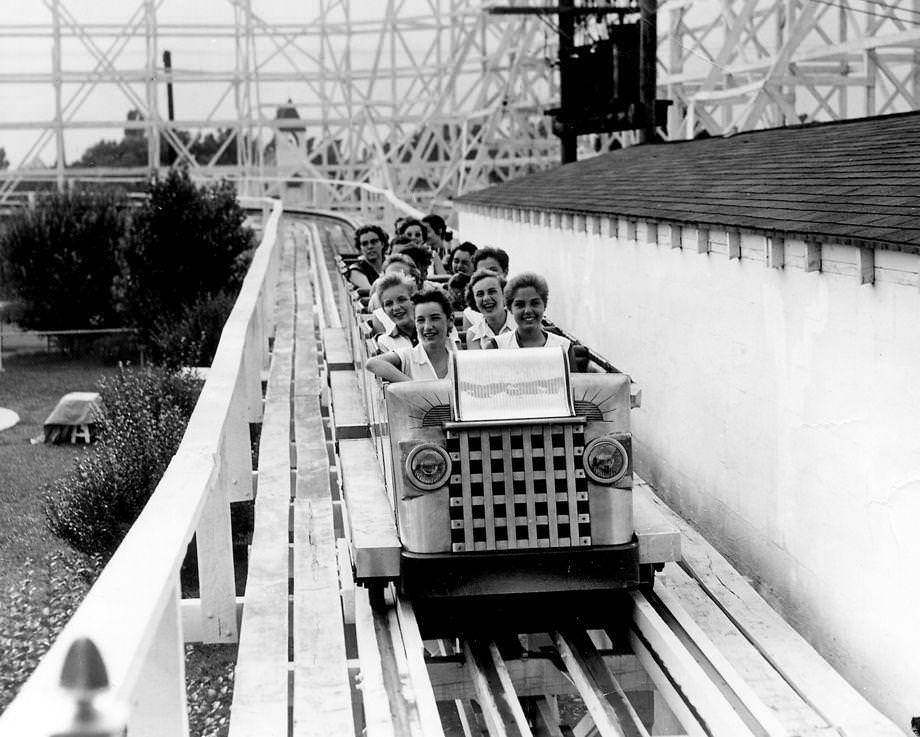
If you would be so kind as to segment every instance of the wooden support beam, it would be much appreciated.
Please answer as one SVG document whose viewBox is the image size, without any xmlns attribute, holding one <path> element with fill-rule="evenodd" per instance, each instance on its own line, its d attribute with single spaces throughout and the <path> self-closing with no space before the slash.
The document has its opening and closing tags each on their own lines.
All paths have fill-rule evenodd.
<svg viewBox="0 0 920 737">
<path fill-rule="evenodd" d="M 360 387 L 356 376 L 353 372 L 333 371 L 329 375 L 332 397 L 332 411 L 335 421 L 336 438 L 349 440 L 360 438 L 367 438 L 370 434 L 367 417 Z"/>
<path fill-rule="evenodd" d="M 875 283 L 875 250 L 871 248 L 862 247 L 858 248 L 857 262 L 860 284 L 869 284 L 871 285 Z"/>
<path fill-rule="evenodd" d="M 691 639 L 700 652 L 709 662 L 724 682 L 737 696 L 756 721 L 759 728 L 767 737 L 788 737 L 788 731 L 780 722 L 775 712 L 766 706 L 744 679 L 729 662 L 722 652 L 703 631 L 694 619 L 680 604 L 676 597 L 663 586 L 657 586 L 655 592 L 659 599 Z"/>
<path fill-rule="evenodd" d="M 710 253 L 711 249 L 710 238 L 710 229 L 701 226 L 697 228 L 697 252 L 701 254 Z"/>
<path fill-rule="evenodd" d="M 150 653 L 144 660 L 131 706 L 128 725 L 129 734 L 141 737 L 158 737 L 165 734 L 186 737 L 189 733 L 187 702 L 185 683 L 185 649 L 181 630 L 180 599 L 179 584 L 176 580 L 174 594 L 169 597 L 152 640 Z"/>
<path fill-rule="evenodd" d="M 336 541 L 340 591 L 344 623 L 352 626 L 355 622 L 355 594 L 354 573 L 347 539 L 339 538 Z"/>
<path fill-rule="evenodd" d="M 535 716 L 535 737 L 565 737 L 559 725 L 558 715 L 552 708 L 548 698 L 544 697 L 538 697 L 533 700 L 536 711 Z"/>
<path fill-rule="evenodd" d="M 682 249 L 682 243 L 683 229 L 681 225 L 675 224 L 668 224 L 668 234 L 669 244 L 672 249 Z"/>
<path fill-rule="evenodd" d="M 401 547 L 395 524 L 394 512 L 388 498 L 372 441 L 367 439 L 339 441 L 340 470 L 350 530 L 350 541 L 358 582 L 370 578 L 397 578 L 399 574 Z"/>
<path fill-rule="evenodd" d="M 350 683 L 346 665 L 346 652 L 339 590 L 331 504 L 326 487 L 307 498 L 294 499 L 293 671 L 293 734 L 297 737 L 325 737 L 352 734 L 353 726 Z"/>
<path fill-rule="evenodd" d="M 728 254 L 729 260 L 741 260 L 741 235 L 739 230 L 727 230 L 728 248 Z"/>
<path fill-rule="evenodd" d="M 585 674 L 590 680 L 595 691 L 611 705 L 623 734 L 627 737 L 649 737 L 649 734 L 635 710 L 630 703 L 624 690 L 612 673 L 585 630 L 573 629 L 560 635 Z"/>
<path fill-rule="evenodd" d="M 498 696 L 504 707 L 511 716 L 518 733 L 523 736 L 531 736 L 531 731 L 512 682 L 509 672 L 498 648 L 494 641 L 489 641 L 488 646 L 488 654 L 498 680 L 499 689 Z"/>
<path fill-rule="evenodd" d="M 325 350 L 325 357 L 327 366 L 330 371 L 350 371 L 354 369 L 352 354 L 343 328 L 325 328 L 323 332 L 323 342 Z"/>
<path fill-rule="evenodd" d="M 609 217 L 603 216 L 599 218 L 601 225 L 601 235 L 606 238 L 616 238 L 618 234 L 617 231 L 617 217 Z"/>
<path fill-rule="evenodd" d="M 183 641 L 187 643 L 203 642 L 201 603 L 200 598 L 183 598 L 180 603 L 180 613 L 182 625 Z M 244 601 L 244 597 L 238 595 L 235 599 L 236 620 L 238 629 L 241 621 Z"/>
<path fill-rule="evenodd" d="M 785 238 L 780 235 L 764 236 L 765 254 L 765 263 L 768 268 L 779 269 L 784 268 L 785 262 Z"/>
<path fill-rule="evenodd" d="M 681 560 L 681 538 L 679 529 L 665 516 L 661 509 L 661 502 L 654 496 L 646 483 L 637 477 L 633 489 L 633 511 L 634 527 L 639 543 L 639 563 L 653 563 Z"/>
<path fill-rule="evenodd" d="M 475 639 L 464 641 L 463 646 L 467 671 L 475 689 L 477 702 L 480 706 L 490 737 L 532 737 L 529 727 L 524 723 L 525 731 L 521 732 L 521 726 L 509 709 L 510 700 L 516 700 L 515 692 L 507 693 L 496 672 L 486 643 Z"/>
<path fill-rule="evenodd" d="M 354 734 L 350 676 L 348 672 L 334 520 L 334 507 L 329 484 L 330 464 L 326 449 L 320 402 L 319 364 L 312 307 L 314 298 L 305 257 L 300 256 L 297 262 L 295 289 L 298 307 L 295 324 L 296 349 L 293 377 L 293 457 L 296 461 L 295 490 L 292 519 L 293 537 L 291 570 L 293 579 L 292 646 L 292 733 L 293 737 L 323 737 Z M 350 358 L 344 330 L 329 327 L 324 334 L 333 341 L 326 349 L 341 353 L 339 360 Z"/>
<path fill-rule="evenodd" d="M 409 709 L 413 711 L 423 737 L 445 737 L 434 694 L 425 661 L 425 649 L 411 604 L 398 598 L 392 585 L 386 594 L 386 600 L 389 607 L 388 617 L 390 626 L 390 635 L 398 659 L 403 666 L 405 671 L 402 680 L 404 684 L 403 694 L 412 694 L 407 698 Z"/>
<path fill-rule="evenodd" d="M 753 732 L 687 649 L 641 593 L 633 593 L 634 611 L 634 627 L 648 647 L 654 651 L 658 659 L 666 663 L 670 678 L 693 705 L 701 720 L 705 722 L 711 733 L 731 735 L 735 737 L 753 737 Z M 648 667 L 648 663 L 644 659 L 642 663 Z"/>
<path fill-rule="evenodd" d="M 369 737 L 396 737 L 383 675 L 383 668 L 377 639 L 373 613 L 370 603 L 367 588 L 358 588 L 356 592 L 355 626 L 358 652 L 361 665 L 360 678 L 360 690 L 364 709 L 365 723 L 365 734 Z"/>
<path fill-rule="evenodd" d="M 224 488 L 219 482 L 220 476 L 219 470 L 207 492 L 205 502 L 196 532 L 196 550 L 198 565 L 199 586 L 202 605 L 200 609 L 202 640 L 208 643 L 232 643 L 238 641 L 235 592 L 235 580 L 230 518 L 230 506 Z"/>
<path fill-rule="evenodd" d="M 292 484 L 290 461 L 291 385 L 293 370 L 295 307 L 294 284 L 295 252 L 290 238 L 284 241 L 282 279 L 278 289 L 277 324 L 268 383 L 259 452 L 259 477 L 255 508 L 255 523 L 249 561 L 243 620 L 240 635 L 229 736 L 240 737 L 285 734 L 288 722 L 288 646 L 289 642 L 288 611 L 289 556 L 288 537 Z"/>
<path fill-rule="evenodd" d="M 820 243 L 813 241 L 805 241 L 806 249 L 804 270 L 807 272 L 820 272 L 822 269 L 822 247 Z"/>
<path fill-rule="evenodd" d="M 571 677 L 601 737 L 633 737 L 638 732 L 628 732 L 604 693 L 591 674 L 579 652 L 571 646 L 564 633 L 552 632 L 551 637 L 570 677 Z"/>
</svg>

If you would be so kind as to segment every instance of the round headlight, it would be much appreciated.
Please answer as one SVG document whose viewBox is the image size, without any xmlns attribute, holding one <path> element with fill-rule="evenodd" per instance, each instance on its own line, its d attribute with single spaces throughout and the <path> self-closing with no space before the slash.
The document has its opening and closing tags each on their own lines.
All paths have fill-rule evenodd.
<svg viewBox="0 0 920 737">
<path fill-rule="evenodd" d="M 439 446 L 428 444 L 423 444 L 412 449 L 406 458 L 405 467 L 406 474 L 413 485 L 423 490 L 434 490 L 444 485 L 449 477 L 452 469 L 452 463 L 446 450 Z"/>
<path fill-rule="evenodd" d="M 626 473 L 628 466 L 628 455 L 626 449 L 617 439 L 608 436 L 594 439 L 586 446 L 583 457 L 583 464 L 586 475 L 595 482 L 602 484 L 613 484 Z"/>
</svg>

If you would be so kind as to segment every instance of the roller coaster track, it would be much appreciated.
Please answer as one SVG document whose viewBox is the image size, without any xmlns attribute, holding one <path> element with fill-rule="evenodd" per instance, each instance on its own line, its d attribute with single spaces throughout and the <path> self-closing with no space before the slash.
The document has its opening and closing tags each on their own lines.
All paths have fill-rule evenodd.
<svg viewBox="0 0 920 737">
<path fill-rule="evenodd" d="M 669 564 L 651 591 L 634 591 L 624 596 L 623 611 L 610 611 L 610 627 L 587 629 L 577 611 L 563 616 L 545 632 L 490 631 L 480 621 L 446 639 L 424 639 L 411 603 L 401 598 L 393 585 L 377 592 L 354 586 L 347 539 L 340 539 L 338 560 L 346 627 L 354 626 L 354 646 L 347 662 L 361 697 L 355 696 L 356 732 L 381 737 L 460 735 L 579 737 L 646 737 L 652 734 L 741 737 L 779 737 L 783 735 L 843 735 L 832 716 L 826 715 L 722 604 L 688 564 Z M 339 328 L 341 317 L 335 312 L 340 286 L 332 252 L 321 244 L 317 230 L 304 225 L 312 263 L 315 311 L 325 330 Z M 350 357 L 335 353 L 343 347 L 325 344 L 327 366 L 351 373 Z M 348 421 L 338 416 L 334 381 L 327 434 L 333 438 Z M 340 476 L 346 460 L 335 456 Z M 643 481 L 636 493 L 649 493 Z M 692 603 L 693 614 L 683 604 Z"/>
<path fill-rule="evenodd" d="M 371 516 L 354 499 L 382 482 L 347 334 L 334 250 L 348 244 L 354 223 L 344 216 L 317 212 L 283 212 L 279 203 L 261 202 L 263 238 L 227 325 L 183 444 L 138 520 L 56 642 L 0 718 L 0 736 L 31 737 L 124 734 L 124 723 L 132 737 L 189 737 L 183 658 L 187 642 L 237 644 L 229 737 L 450 736 L 686 735 L 696 737 L 834 737 L 902 734 L 843 680 L 696 531 L 672 515 L 666 526 L 680 527 L 682 559 L 666 565 L 650 591 L 632 591 L 590 610 L 555 610 L 538 624 L 488 615 L 439 617 L 401 598 L 393 586 L 357 587 L 354 572 L 368 546 L 355 543 L 379 521 L 394 526 L 386 496 Z M 229 504 L 254 501 L 254 530 L 249 553 L 245 597 L 235 596 Z M 182 598 L 178 571 L 193 534 L 199 555 L 199 597 Z M 637 476 L 633 490 L 636 506 L 655 505 L 664 517 L 670 514 Z M 256 469 L 252 465 L 250 423 L 262 423 Z M 637 513 L 637 536 L 655 537 Z M 674 540 L 671 531 L 656 540 Z"/>
</svg>

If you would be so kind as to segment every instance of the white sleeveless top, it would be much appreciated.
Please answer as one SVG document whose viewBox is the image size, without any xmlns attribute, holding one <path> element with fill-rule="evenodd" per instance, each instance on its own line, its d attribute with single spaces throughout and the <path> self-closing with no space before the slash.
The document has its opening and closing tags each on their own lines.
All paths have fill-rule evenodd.
<svg viewBox="0 0 920 737">
<path fill-rule="evenodd" d="M 497 334 L 492 330 L 487 321 L 480 313 L 474 313 L 479 316 L 480 320 L 472 325 L 467 332 L 467 345 L 476 340 L 480 340 L 484 338 L 494 338 L 499 335 L 514 331 L 518 326 L 510 311 L 506 310 L 506 320 L 500 329 Z"/>
<path fill-rule="evenodd" d="M 517 349 L 521 348 L 517 340 L 517 336 L 515 330 L 498 335 L 493 338 L 498 348 L 503 349 Z M 545 347 L 556 346 L 560 346 L 567 352 L 571 343 L 568 339 L 550 332 L 545 332 L 546 338 Z"/>
<path fill-rule="evenodd" d="M 395 327 L 388 333 L 377 336 L 376 341 L 381 352 L 395 352 L 402 348 L 412 348 L 413 345 L 411 339 L 397 331 Z"/>
<path fill-rule="evenodd" d="M 412 380 L 435 380 L 439 379 L 422 344 L 420 343 L 415 346 L 407 348 L 400 348 L 394 352 L 399 356 L 401 363 L 401 371 Z M 455 344 L 449 339 L 447 343 L 449 352 L 455 349 Z"/>
</svg>

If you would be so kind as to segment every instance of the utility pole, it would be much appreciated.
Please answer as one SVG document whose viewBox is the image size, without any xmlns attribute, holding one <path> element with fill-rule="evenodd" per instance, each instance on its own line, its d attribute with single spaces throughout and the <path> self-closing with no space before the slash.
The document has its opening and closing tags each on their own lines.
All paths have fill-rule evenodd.
<svg viewBox="0 0 920 737">
<path fill-rule="evenodd" d="M 171 52 L 168 50 L 164 50 L 163 55 L 164 70 L 166 75 L 167 83 L 166 87 L 167 91 L 167 105 L 168 119 L 171 123 L 174 120 L 173 84 L 171 74 L 172 70 L 171 57 Z"/>
<path fill-rule="evenodd" d="M 566 62 L 573 54 L 575 26 L 574 0 L 559 0 L 559 7 L 558 54 L 560 65 L 560 106 L 563 111 L 571 111 L 575 106 L 572 73 L 572 66 Z M 570 126 L 558 134 L 561 146 L 561 163 L 565 164 L 577 161 L 577 134 Z"/>
<path fill-rule="evenodd" d="M 656 126 L 655 113 L 655 103 L 657 83 L 656 67 L 657 61 L 657 0 L 639 0 L 640 17 L 639 40 L 639 100 L 642 111 L 642 126 L 640 130 L 640 142 L 645 143 L 654 143 Z"/>
<path fill-rule="evenodd" d="M 164 70 L 166 78 L 167 104 L 167 110 L 168 120 L 171 124 L 174 120 L 174 109 L 172 73 L 171 52 L 164 49 L 162 59 L 163 57 Z M 175 162 L 177 152 L 171 147 L 168 156 L 168 162 L 170 166 Z"/>
</svg>

